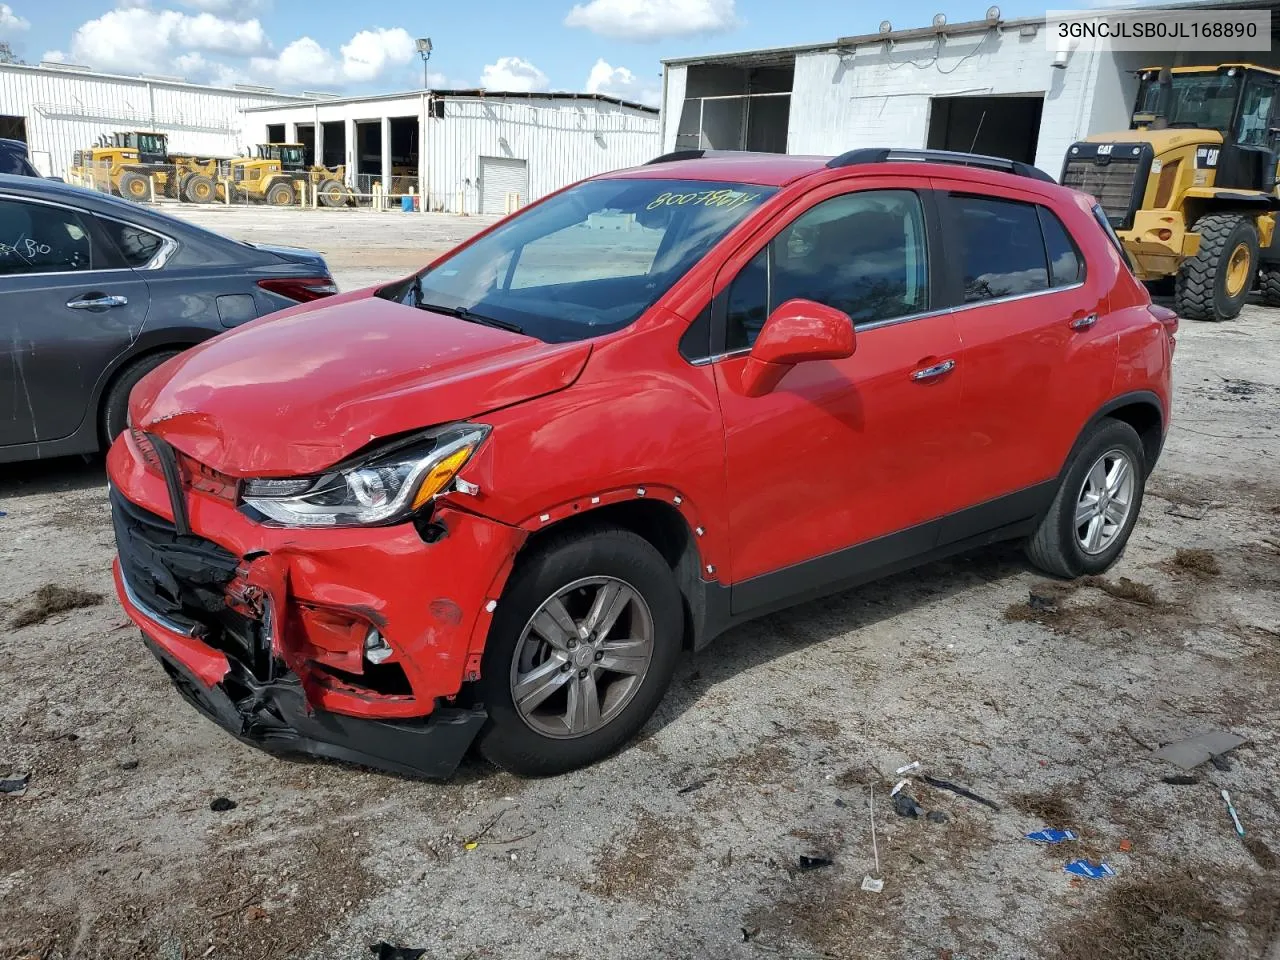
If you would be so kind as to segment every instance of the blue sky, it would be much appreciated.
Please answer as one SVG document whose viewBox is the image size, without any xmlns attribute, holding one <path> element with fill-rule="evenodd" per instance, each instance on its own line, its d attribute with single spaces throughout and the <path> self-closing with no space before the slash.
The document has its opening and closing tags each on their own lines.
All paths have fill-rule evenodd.
<svg viewBox="0 0 1280 960">
<path fill-rule="evenodd" d="M 467 3 L 352 3 L 339 0 L 0 0 L 0 34 L 24 60 L 59 59 L 119 72 L 179 75 L 200 83 L 255 82 L 286 90 L 314 89 L 350 93 L 379 92 L 415 88 L 421 84 L 421 64 L 413 50 L 413 37 L 430 36 L 435 46 L 429 66 L 434 87 L 483 85 L 493 89 L 592 91 L 657 102 L 662 58 L 832 40 L 836 37 L 874 31 L 886 15 L 898 29 L 925 26 L 939 9 L 953 22 L 983 17 L 989 3 L 904 0 L 895 4 L 859 5 L 831 0 L 489 0 Z M 1041 15 L 1044 8 L 1020 1 L 999 4 L 1006 18 Z"/>
</svg>

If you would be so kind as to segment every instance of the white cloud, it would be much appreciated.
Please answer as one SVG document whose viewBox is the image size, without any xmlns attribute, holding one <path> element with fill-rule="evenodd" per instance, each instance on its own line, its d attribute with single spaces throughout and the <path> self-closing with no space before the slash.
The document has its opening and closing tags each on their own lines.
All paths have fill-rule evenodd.
<svg viewBox="0 0 1280 960">
<path fill-rule="evenodd" d="M 604 94 L 653 106 L 658 106 L 662 97 L 656 84 L 645 84 L 630 69 L 623 67 L 613 67 L 601 57 L 593 66 L 588 76 L 585 86 L 585 92 Z"/>
<path fill-rule="evenodd" d="M 584 28 L 600 35 L 619 40 L 650 41 L 679 36 L 724 32 L 740 25 L 735 9 L 735 0 L 591 0 L 587 4 L 576 4 L 563 20 L 566 26 Z"/>
<path fill-rule="evenodd" d="M 481 73 L 481 86 L 489 90 L 508 92 L 531 92 L 547 90 L 549 86 L 549 77 L 530 62 L 518 57 L 500 57 L 495 63 L 486 65 Z"/>
<path fill-rule="evenodd" d="M 20 16 L 7 3 L 0 3 L 0 34 L 24 31 L 30 27 L 30 21 Z"/>
<path fill-rule="evenodd" d="M 40 58 L 42 62 L 65 63 L 70 62 L 67 54 L 63 51 L 54 49 L 46 51 Z"/>
<path fill-rule="evenodd" d="M 338 85 L 342 77 L 339 64 L 332 54 L 311 37 L 303 37 L 289 43 L 276 58 L 256 57 L 250 60 L 249 67 L 251 73 L 261 79 L 275 82 L 283 86 L 329 87 Z"/>
<path fill-rule="evenodd" d="M 263 10 L 269 6 L 269 0 L 179 0 L 181 5 L 216 14 L 237 14 L 254 13 Z M 118 5 L 132 4 L 143 5 L 147 4 L 148 0 L 122 0 Z"/>
<path fill-rule="evenodd" d="M 415 40 L 403 28 L 377 29 L 357 32 L 348 43 L 341 46 L 343 76 L 354 82 L 367 82 L 377 79 L 391 66 L 399 66 L 409 63 L 416 54 Z"/>
<path fill-rule="evenodd" d="M 78 28 L 73 36 L 70 53 L 73 60 L 104 69 L 126 71 L 134 70 L 155 71 L 163 68 L 178 51 L 200 51 L 235 56 L 248 56 L 270 48 L 264 30 L 257 19 L 244 21 L 226 20 L 205 12 L 192 16 L 170 10 L 155 11 L 141 7 L 112 10 Z"/>
</svg>

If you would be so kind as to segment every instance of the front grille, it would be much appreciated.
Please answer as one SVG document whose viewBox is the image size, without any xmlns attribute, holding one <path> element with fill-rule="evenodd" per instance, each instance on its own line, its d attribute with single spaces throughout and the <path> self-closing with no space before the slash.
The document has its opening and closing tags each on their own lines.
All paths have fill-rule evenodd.
<svg viewBox="0 0 1280 960">
<path fill-rule="evenodd" d="M 136 598 L 151 611 L 185 627 L 205 627 L 227 610 L 223 591 L 240 563 L 234 554 L 207 540 L 193 535 L 179 536 L 173 523 L 134 504 L 113 489 L 110 495 L 113 524 L 122 575 Z"/>
<path fill-rule="evenodd" d="M 1114 227 L 1128 228 L 1133 211 L 1135 184 L 1142 165 L 1133 161 L 1116 160 L 1100 165 L 1091 160 L 1069 160 L 1064 169 L 1062 184 L 1095 197 Z M 1137 201 L 1142 201 L 1139 194 Z"/>
</svg>

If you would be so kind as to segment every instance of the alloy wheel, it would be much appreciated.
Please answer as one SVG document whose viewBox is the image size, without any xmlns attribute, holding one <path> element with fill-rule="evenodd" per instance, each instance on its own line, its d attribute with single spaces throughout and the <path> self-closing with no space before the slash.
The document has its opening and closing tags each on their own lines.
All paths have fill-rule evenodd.
<svg viewBox="0 0 1280 960">
<path fill-rule="evenodd" d="M 565 586 L 542 603 L 525 626 L 515 650 L 510 673 L 511 695 L 522 720 L 538 734 L 566 740 L 585 736 L 607 726 L 630 703 L 644 681 L 654 654 L 654 621 L 648 605 L 638 591 L 619 578 L 604 576 L 579 579 Z"/>
<path fill-rule="evenodd" d="M 1136 470 L 1130 454 L 1123 449 L 1115 448 L 1106 452 L 1097 459 L 1086 475 L 1077 499 L 1074 528 L 1078 544 L 1085 553 L 1092 556 L 1102 553 L 1112 546 L 1124 530 L 1133 506 Z"/>
</svg>

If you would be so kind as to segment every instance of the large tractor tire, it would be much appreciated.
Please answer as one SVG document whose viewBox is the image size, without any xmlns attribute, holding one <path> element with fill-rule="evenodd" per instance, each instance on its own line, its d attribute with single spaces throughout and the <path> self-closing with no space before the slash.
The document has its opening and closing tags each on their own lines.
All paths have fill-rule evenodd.
<svg viewBox="0 0 1280 960">
<path fill-rule="evenodd" d="M 205 204 L 213 202 L 216 198 L 216 190 L 214 182 L 207 176 L 200 174 L 193 174 L 186 180 L 183 195 L 188 202 Z"/>
<path fill-rule="evenodd" d="M 1200 249 L 1196 256 L 1184 262 L 1178 272 L 1175 287 L 1175 309 L 1182 318 L 1216 322 L 1232 319 L 1239 315 L 1248 297 L 1258 270 L 1259 256 L 1259 242 L 1255 225 L 1249 217 L 1233 213 L 1203 215 L 1192 227 L 1201 237 Z"/>
<path fill-rule="evenodd" d="M 319 188 L 318 193 L 320 203 L 326 207 L 333 208 L 345 206 L 350 202 L 351 196 L 347 187 L 340 181 L 333 179 L 327 179 L 322 182 Z"/>
<path fill-rule="evenodd" d="M 266 203 L 273 206 L 289 206 L 295 203 L 295 197 L 293 188 L 289 183 L 279 182 L 270 186 L 265 195 Z"/>
<path fill-rule="evenodd" d="M 1265 264 L 1262 268 L 1260 275 L 1259 288 L 1263 301 L 1267 306 L 1280 307 L 1280 264 Z"/>
<path fill-rule="evenodd" d="M 120 195 L 128 199 L 139 202 L 148 200 L 150 196 L 150 186 L 147 177 L 139 173 L 131 171 L 126 171 L 121 175 L 120 184 Z"/>
</svg>

